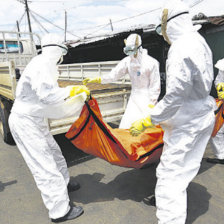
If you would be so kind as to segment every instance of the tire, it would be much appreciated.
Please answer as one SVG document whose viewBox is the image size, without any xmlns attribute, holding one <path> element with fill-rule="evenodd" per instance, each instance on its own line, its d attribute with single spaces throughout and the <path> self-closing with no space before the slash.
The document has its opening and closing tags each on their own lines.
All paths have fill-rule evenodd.
<svg viewBox="0 0 224 224">
<path fill-rule="evenodd" d="M 12 145 L 16 144 L 15 143 L 11 134 L 8 123 L 9 114 L 11 109 L 11 104 L 8 102 L 4 100 L 0 99 L 0 133 L 5 143 Z"/>
</svg>

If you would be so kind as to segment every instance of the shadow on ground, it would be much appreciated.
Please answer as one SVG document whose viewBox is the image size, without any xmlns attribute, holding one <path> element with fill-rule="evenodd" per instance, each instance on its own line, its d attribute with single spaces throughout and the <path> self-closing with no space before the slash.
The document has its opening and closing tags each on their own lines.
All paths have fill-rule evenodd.
<svg viewBox="0 0 224 224">
<path fill-rule="evenodd" d="M 191 224 L 199 217 L 207 212 L 209 208 L 209 201 L 211 197 L 211 194 L 208 193 L 207 189 L 203 186 L 197 183 L 192 182 L 189 186 L 188 189 L 188 209 L 187 214 L 188 212 L 186 224 Z"/>
<path fill-rule="evenodd" d="M 215 164 L 209 163 L 206 161 L 206 158 L 203 158 L 202 161 L 200 169 L 198 175 L 202 174 L 203 173 L 213 167 Z"/>
<path fill-rule="evenodd" d="M 4 183 L 0 181 L 0 192 L 4 191 L 5 187 L 9 186 L 10 185 L 18 183 L 17 182 L 17 180 L 13 180 L 13 181 L 6 182 Z"/>
<path fill-rule="evenodd" d="M 75 165 L 89 160 L 95 158 L 94 156 L 90 155 L 87 154 L 75 147 L 65 136 L 65 134 L 61 134 L 59 135 L 55 135 L 54 137 L 60 147 L 62 151 L 62 153 L 66 160 L 68 167 L 74 166 Z"/>
<path fill-rule="evenodd" d="M 149 199 L 154 193 L 156 182 L 156 168 L 158 164 L 153 164 L 143 169 L 131 169 L 121 173 L 115 177 L 112 181 L 106 182 L 105 179 L 109 179 L 103 173 L 83 174 L 76 176 L 75 178 L 82 186 L 80 190 L 70 194 L 70 199 L 76 203 L 87 204 L 97 202 L 112 201 L 116 198 L 120 200 L 132 200 L 138 202 L 142 202 L 149 206 Z M 192 224 L 199 217 L 207 212 L 209 207 L 209 201 L 211 196 L 205 187 L 197 183 L 191 182 L 187 190 L 188 192 L 188 212 L 186 224 Z M 69 167 L 95 158 L 94 156 L 88 155 L 75 147 L 65 136 L 64 134 L 54 136 L 60 147 Z M 198 175 L 202 174 L 214 166 L 214 164 L 208 163 L 203 159 Z M 0 181 L 0 192 L 2 189 Z"/>
<path fill-rule="evenodd" d="M 109 182 L 105 184 L 104 179 L 105 175 L 101 173 L 95 173 L 91 175 L 89 174 L 81 174 L 75 177 L 75 178 L 82 186 L 79 192 L 74 192 L 71 196 L 71 200 L 77 202 L 85 204 L 96 202 L 111 201 L 117 198 L 121 200 L 131 200 L 135 201 L 140 202 L 154 194 L 154 190 L 156 182 L 156 178 L 155 174 L 156 164 L 152 164 L 151 166 L 145 169 L 133 169 L 120 173 L 116 178 Z"/>
</svg>

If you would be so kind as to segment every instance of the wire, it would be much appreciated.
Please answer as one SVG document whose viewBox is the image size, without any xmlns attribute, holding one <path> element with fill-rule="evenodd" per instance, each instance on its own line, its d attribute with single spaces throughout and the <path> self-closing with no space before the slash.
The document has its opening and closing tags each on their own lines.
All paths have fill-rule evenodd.
<svg viewBox="0 0 224 224">
<path fill-rule="evenodd" d="M 18 24 L 20 24 L 22 20 L 25 15 L 26 12 L 25 11 L 19 20 L 18 19 Z M 17 29 L 17 25 L 15 25 L 13 29 L 13 31 Z"/>
<path fill-rule="evenodd" d="M 58 28 L 59 29 L 64 31 L 64 29 L 57 25 L 56 25 L 47 19 L 37 13 L 32 10 L 30 10 L 32 13 L 44 20 L 54 26 Z M 80 38 L 80 37 L 74 34 L 69 31 L 66 32 L 78 38 Z"/>
<path fill-rule="evenodd" d="M 199 0 L 195 2 L 191 5 L 190 4 L 190 8 L 191 8 L 199 4 L 205 0 Z"/>
<path fill-rule="evenodd" d="M 44 1 L 46 0 L 34 1 L 33 0 L 29 2 L 36 3 L 42 3 L 40 2 L 47 3 L 56 3 L 54 2 L 62 3 L 60 2 L 64 3 L 69 2 L 73 2 L 75 1 L 71 0 L 66 1 L 60 0 L 55 1 L 57 0 L 51 1 Z"/>
<path fill-rule="evenodd" d="M 31 16 L 42 29 L 47 33 L 49 33 L 47 29 L 39 22 L 33 14 L 34 13 L 30 13 Z"/>
<path fill-rule="evenodd" d="M 113 20 L 113 24 L 116 23 L 123 22 L 123 21 L 131 19 L 144 15 L 158 10 L 162 8 L 160 7 L 155 9 L 142 13 L 138 14 L 134 16 L 128 17 L 120 20 L 114 21 Z M 104 26 L 99 29 L 95 31 L 93 31 L 90 33 L 86 35 L 83 36 L 86 37 L 90 35 L 94 32 L 94 33 L 97 32 L 102 29 L 110 25 L 110 23 L 105 24 L 96 26 L 97 27 Z"/>
<path fill-rule="evenodd" d="M 138 14 L 134 16 L 128 17 L 120 20 L 114 21 L 112 22 L 114 23 L 112 24 L 121 22 L 131 19 L 147 14 L 161 9 L 161 7 L 157 8 L 143 13 Z M 106 23 L 108 24 L 104 24 L 96 26 L 95 27 L 95 28 L 100 27 L 101 27 L 101 28 L 93 32 L 97 32 L 102 29 L 105 28 L 105 27 L 110 25 L 110 23 Z M 189 7 L 191 8 L 199 4 L 205 0 L 199 0 L 195 2 Z M 75 30 L 72 31 L 78 31 L 90 29 L 94 29 L 94 27 L 90 28 Z M 85 37 L 86 37 L 92 34 L 93 33 L 90 33 L 84 36 Z"/>
<path fill-rule="evenodd" d="M 37 13 L 32 10 L 28 10 L 31 12 L 42 19 L 54 26 L 58 28 L 59 29 L 64 31 L 64 29 L 60 27 L 57 25 L 56 25 L 47 19 Z M 66 32 L 69 33 L 71 35 L 76 37 L 80 39 L 80 37 L 76 35 L 69 31 Z M 22 0 L 15 0 L 17 1 L 24 4 L 25 2 Z M 62 1 L 60 2 L 64 2 L 66 1 Z M 31 2 L 33 1 L 28 1 Z"/>
<path fill-rule="evenodd" d="M 147 14 L 158 10 L 162 8 L 160 7 L 143 13 L 138 14 L 134 16 L 128 17 L 120 20 L 114 21 L 113 20 L 113 24 L 115 23 L 122 22 L 126 20 L 128 20 L 136 17 L 141 16 L 145 14 Z M 71 30 L 74 31 L 81 31 L 90 29 L 94 29 L 100 27 L 104 28 L 106 26 L 110 25 L 110 23 L 105 23 L 107 24 L 103 24 L 92 27 L 89 27 L 81 29 Z"/>
<path fill-rule="evenodd" d="M 26 32 L 27 21 L 26 20 L 27 20 L 25 16 L 25 22 L 24 21 L 25 25 L 24 28 L 24 32 Z"/>
<path fill-rule="evenodd" d="M 26 3 L 22 0 L 15 0 L 23 4 L 24 4 Z"/>
</svg>

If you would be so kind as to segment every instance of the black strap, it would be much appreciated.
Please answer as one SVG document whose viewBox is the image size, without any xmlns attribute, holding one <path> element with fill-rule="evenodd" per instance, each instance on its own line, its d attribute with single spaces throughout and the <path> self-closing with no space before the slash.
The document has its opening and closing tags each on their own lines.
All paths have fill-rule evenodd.
<svg viewBox="0 0 224 224">
<path fill-rule="evenodd" d="M 187 11 L 180 13 L 171 17 L 168 19 L 167 18 L 167 22 L 168 22 L 173 19 L 183 14 L 189 14 L 189 12 Z M 156 28 L 155 30 L 159 29 L 157 28 L 162 26 L 160 25 L 162 24 L 159 24 Z"/>
<path fill-rule="evenodd" d="M 109 138 L 115 143 L 117 143 L 105 127 L 100 121 L 93 111 L 92 110 L 89 105 L 88 102 L 85 102 L 86 105 L 90 114 L 93 118 L 94 120 L 100 128 L 104 133 L 105 134 L 106 134 L 108 138 Z"/>
<path fill-rule="evenodd" d="M 80 135 L 80 134 L 84 129 L 88 123 L 90 118 L 90 114 L 89 114 L 85 122 L 85 123 L 78 133 L 74 136 L 68 139 L 71 141 L 72 141 Z"/>
<path fill-rule="evenodd" d="M 84 129 L 88 123 L 90 118 L 90 116 L 92 116 L 94 120 L 102 131 L 103 131 L 105 135 L 106 134 L 108 138 L 110 138 L 116 145 L 117 143 L 115 139 L 114 139 L 105 127 L 98 118 L 92 110 L 89 105 L 88 102 L 85 102 L 86 105 L 88 109 L 89 113 L 89 115 L 85 122 L 85 123 L 78 133 L 74 136 L 71 138 L 68 139 L 71 140 L 71 141 L 75 139 L 75 138 L 79 136 L 79 135 Z M 140 157 L 137 161 L 138 161 L 150 155 L 154 152 L 161 147 L 163 147 L 164 144 L 163 143 L 161 144 L 149 152 L 141 156 Z M 121 150 L 120 150 L 125 157 L 128 158 L 126 154 Z M 91 95 L 90 98 L 91 99 L 92 99 Z"/>
<path fill-rule="evenodd" d="M 54 44 L 50 44 L 42 46 L 43 49 L 43 47 L 56 46 L 62 48 L 68 51 L 68 48 L 66 47 L 64 47 L 60 45 Z"/>
<path fill-rule="evenodd" d="M 141 156 L 140 157 L 138 160 L 135 161 L 137 161 L 141 160 L 141 159 L 146 157 L 150 155 L 154 152 L 161 147 L 163 147 L 164 143 L 161 144 L 152 150 L 145 154 Z"/>
<path fill-rule="evenodd" d="M 108 131 L 100 121 L 93 111 L 92 110 L 89 105 L 88 102 L 85 102 L 86 107 L 87 106 L 89 113 L 89 115 L 85 122 L 85 123 L 78 133 L 74 136 L 71 138 L 68 139 L 71 140 L 71 141 L 75 139 L 84 129 L 89 121 L 90 117 L 92 116 L 94 120 L 100 128 L 107 136 L 109 138 L 115 143 L 117 143 Z M 90 95 L 90 99 L 92 99 L 91 97 Z"/>
<path fill-rule="evenodd" d="M 177 17 L 183 14 L 189 14 L 189 12 L 187 11 L 183 12 L 182 12 L 173 16 L 168 19 L 167 18 L 167 22 L 168 22 L 172 19 Z"/>
<path fill-rule="evenodd" d="M 223 102 L 220 107 L 215 111 L 214 110 L 215 115 L 222 109 L 223 105 Z"/>
</svg>

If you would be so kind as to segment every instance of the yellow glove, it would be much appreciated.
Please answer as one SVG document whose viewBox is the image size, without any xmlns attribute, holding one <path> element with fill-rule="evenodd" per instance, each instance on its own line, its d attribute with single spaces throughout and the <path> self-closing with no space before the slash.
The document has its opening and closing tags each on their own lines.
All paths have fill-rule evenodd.
<svg viewBox="0 0 224 224">
<path fill-rule="evenodd" d="M 97 76 L 99 77 L 91 78 L 87 78 L 82 81 L 83 83 L 83 85 L 87 85 L 89 83 L 101 83 L 101 77 Z"/>
<path fill-rule="evenodd" d="M 153 127 L 154 126 L 151 121 L 151 117 L 149 115 L 148 117 L 138 120 L 133 123 L 132 124 L 131 128 L 129 130 L 131 134 L 131 135 L 136 136 L 140 134 L 142 132 L 147 128 L 149 127 Z"/>
<path fill-rule="evenodd" d="M 155 105 L 151 104 L 150 104 L 147 106 L 151 109 L 155 107 Z"/>
<path fill-rule="evenodd" d="M 86 86 L 82 85 L 76 85 L 78 86 L 73 86 L 70 91 L 70 97 L 72 97 L 83 92 L 84 92 L 88 95 L 86 96 L 90 95 L 90 91 Z"/>
<path fill-rule="evenodd" d="M 218 98 L 220 99 L 224 99 L 224 82 L 222 82 L 217 85 L 217 90 Z"/>
<path fill-rule="evenodd" d="M 218 94 L 218 98 L 222 100 L 224 100 L 224 91 L 219 91 Z"/>
</svg>

